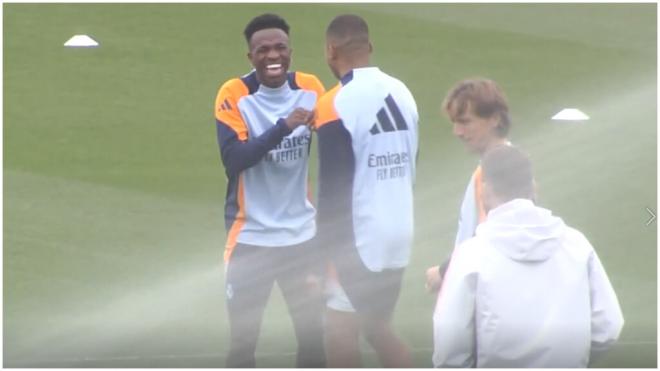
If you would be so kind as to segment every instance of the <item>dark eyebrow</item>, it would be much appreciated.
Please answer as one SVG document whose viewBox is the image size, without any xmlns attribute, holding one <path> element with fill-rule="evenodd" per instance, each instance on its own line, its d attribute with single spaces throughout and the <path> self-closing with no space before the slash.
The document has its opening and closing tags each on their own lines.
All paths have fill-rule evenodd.
<svg viewBox="0 0 660 371">
<path fill-rule="evenodd" d="M 272 48 L 277 48 L 284 47 L 284 48 L 288 47 L 286 43 L 281 42 L 270 45 L 268 44 L 264 44 L 257 47 L 256 50 L 266 50 Z"/>
</svg>

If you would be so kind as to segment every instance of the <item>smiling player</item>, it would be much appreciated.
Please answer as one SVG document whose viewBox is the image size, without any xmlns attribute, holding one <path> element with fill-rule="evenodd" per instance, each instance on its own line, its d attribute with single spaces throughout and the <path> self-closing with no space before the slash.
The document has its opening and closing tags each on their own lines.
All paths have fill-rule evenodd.
<svg viewBox="0 0 660 371">
<path fill-rule="evenodd" d="M 225 222 L 227 237 L 224 257 L 226 266 L 226 298 L 230 329 L 230 346 L 226 367 L 256 367 L 255 352 L 264 310 L 274 283 L 278 284 L 287 303 L 298 342 L 296 367 L 324 367 L 322 320 L 323 299 L 320 287 L 314 284 L 322 273 L 310 241 L 316 234 L 315 210 L 308 198 L 308 163 L 311 134 L 309 127 L 314 118 L 313 107 L 325 90 L 315 75 L 288 71 L 292 50 L 289 45 L 289 26 L 280 16 L 266 13 L 250 21 L 244 32 L 249 48 L 247 56 L 255 70 L 244 76 L 227 81 L 219 90 L 215 104 L 217 134 L 222 160 L 228 180 L 225 204 Z"/>
</svg>

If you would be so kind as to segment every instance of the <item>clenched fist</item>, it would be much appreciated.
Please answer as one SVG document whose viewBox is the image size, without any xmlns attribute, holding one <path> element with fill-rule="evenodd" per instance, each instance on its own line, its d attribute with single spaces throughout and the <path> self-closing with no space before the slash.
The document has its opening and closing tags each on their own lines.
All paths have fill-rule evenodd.
<svg viewBox="0 0 660 371">
<path fill-rule="evenodd" d="M 314 111 L 309 111 L 305 109 L 301 108 L 297 108 L 292 112 L 291 112 L 285 120 L 286 124 L 290 130 L 294 130 L 296 128 L 301 125 L 308 125 L 312 123 L 314 119 L 315 113 Z"/>
</svg>

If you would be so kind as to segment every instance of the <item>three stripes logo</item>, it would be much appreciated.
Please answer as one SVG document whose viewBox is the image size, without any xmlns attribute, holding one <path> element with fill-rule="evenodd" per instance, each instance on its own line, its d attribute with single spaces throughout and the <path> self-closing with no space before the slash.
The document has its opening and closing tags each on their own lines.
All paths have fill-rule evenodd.
<svg viewBox="0 0 660 371">
<path fill-rule="evenodd" d="M 220 107 L 220 111 L 226 110 L 227 111 L 233 110 L 232 109 L 232 107 L 227 99 L 226 98 Z"/>
<path fill-rule="evenodd" d="M 377 114 L 377 121 L 370 130 L 371 135 L 376 135 L 385 132 L 408 130 L 408 126 L 402 114 L 391 95 L 388 95 L 385 99 L 386 106 L 380 109 Z M 388 110 L 394 120 L 393 124 L 387 112 Z"/>
</svg>

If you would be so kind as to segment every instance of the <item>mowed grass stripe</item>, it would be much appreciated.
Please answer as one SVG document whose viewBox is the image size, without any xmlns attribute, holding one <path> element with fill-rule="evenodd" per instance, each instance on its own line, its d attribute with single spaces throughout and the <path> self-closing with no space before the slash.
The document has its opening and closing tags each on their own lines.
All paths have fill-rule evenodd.
<svg viewBox="0 0 660 371">
<path fill-rule="evenodd" d="M 461 196 L 476 161 L 451 134 L 451 126 L 440 114 L 440 101 L 451 84 L 467 76 L 484 75 L 497 79 L 509 95 L 514 121 L 512 140 L 531 153 L 538 170 L 541 202 L 586 233 L 598 250 L 622 302 L 626 323 L 621 342 L 655 338 L 657 333 L 656 224 L 646 228 L 646 205 L 656 205 L 656 115 L 655 10 L 649 6 L 586 4 L 576 7 L 547 4 L 468 4 L 368 5 L 326 4 L 7 4 L 4 9 L 6 33 L 4 46 L 5 228 L 5 359 L 28 360 L 49 355 L 59 359 L 223 353 L 227 346 L 220 260 L 224 238 L 222 211 L 225 182 L 215 138 L 211 105 L 220 82 L 249 70 L 241 30 L 251 17 L 267 10 L 285 15 L 292 26 L 295 69 L 317 73 L 329 88 L 335 83 L 323 60 L 323 26 L 336 14 L 357 10 L 369 20 L 375 47 L 374 62 L 406 82 L 416 96 L 420 112 L 421 143 L 416 190 L 416 242 L 395 319 L 396 328 L 415 349 L 429 349 L 434 298 L 423 291 L 424 268 L 439 262 L 451 251 Z M 293 366 L 290 354 L 296 346 L 285 305 L 276 289 L 266 314 L 258 354 L 285 354 L 261 365 Z M 656 367 L 656 354 L 648 345 L 616 347 L 598 365 L 628 367 Z M 585 126 L 555 126 L 547 118 L 571 102 L 593 117 Z M 102 43 L 98 50 L 66 51 L 60 44 L 74 34 L 88 32 Z M 89 361 L 83 367 L 150 365 L 130 361 Z M 173 361 L 169 364 L 217 367 L 223 362 Z M 430 367 L 430 352 L 415 354 L 416 365 Z M 562 28 L 550 19 L 551 14 L 562 14 Z M 379 365 L 369 352 L 368 365 Z"/>
</svg>

